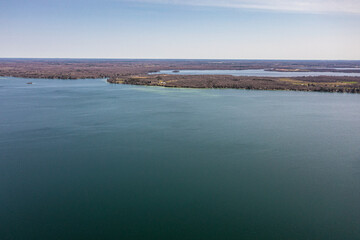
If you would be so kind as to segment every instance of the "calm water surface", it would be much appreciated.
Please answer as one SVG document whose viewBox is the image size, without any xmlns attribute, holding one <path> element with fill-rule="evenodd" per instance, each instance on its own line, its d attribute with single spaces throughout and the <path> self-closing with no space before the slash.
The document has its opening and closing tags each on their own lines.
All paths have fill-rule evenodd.
<svg viewBox="0 0 360 240">
<path fill-rule="evenodd" d="M 360 95 L 347 94 L 271 91 L 172 89 L 140 86 L 111 85 L 102 80 L 51 80 L 0 78 L 0 239 L 235 239 L 360 239 Z M 30 80 L 35 84 L 26 85 Z"/>
<path fill-rule="evenodd" d="M 171 70 L 162 70 L 158 72 L 152 73 L 150 74 L 164 74 L 187 75 L 222 75 L 243 76 L 247 76 L 270 77 L 292 77 L 315 76 L 356 76 L 360 76 L 360 73 L 356 73 L 334 72 L 287 72 L 267 71 L 263 69 L 252 69 L 250 70 L 182 70 L 178 72 L 174 72 Z M 354 69 L 357 70 L 357 68 L 348 68 L 343 70 L 350 70 Z"/>
</svg>

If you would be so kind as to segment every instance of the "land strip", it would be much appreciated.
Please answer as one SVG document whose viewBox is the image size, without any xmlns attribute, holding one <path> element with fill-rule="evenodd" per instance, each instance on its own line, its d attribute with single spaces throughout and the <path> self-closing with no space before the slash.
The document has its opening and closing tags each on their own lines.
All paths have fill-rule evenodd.
<svg viewBox="0 0 360 240">
<path fill-rule="evenodd" d="M 125 76 L 118 78 L 111 78 L 107 81 L 111 83 L 138 85 L 155 86 L 170 87 L 193 88 L 226 88 L 243 89 L 266 90 L 282 90 L 305 91 L 334 92 L 360 93 L 360 77 L 302 77 L 284 78 L 262 77 L 248 77 L 240 76 L 218 75 L 138 75 L 134 75 L 130 76 Z"/>
<path fill-rule="evenodd" d="M 98 59 L 0 59 L 0 76 L 7 76 L 29 78 L 72 79 L 95 78 L 107 78 L 109 83 L 170 87 L 197 88 L 225 88 L 271 90 L 319 91 L 324 92 L 337 92 L 360 93 L 360 77 L 335 77 L 331 76 L 305 77 L 292 77 L 288 78 L 272 77 L 251 77 L 223 75 L 165 75 L 155 74 L 149 75 L 150 72 L 156 72 L 160 70 L 231 70 L 264 69 L 282 71 L 324 71 L 322 70 L 337 72 L 359 72 L 359 69 L 346 69 L 360 66 L 360 61 L 284 61 L 252 60 L 133 60 L 123 59 L 125 60 L 109 59 L 104 60 Z"/>
</svg>

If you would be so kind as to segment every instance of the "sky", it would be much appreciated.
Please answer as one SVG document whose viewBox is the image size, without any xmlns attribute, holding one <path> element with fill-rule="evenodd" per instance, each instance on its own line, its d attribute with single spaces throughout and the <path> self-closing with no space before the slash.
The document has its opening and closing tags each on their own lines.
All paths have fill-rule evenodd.
<svg viewBox="0 0 360 240">
<path fill-rule="evenodd" d="M 188 59 L 304 59 L 335 60 L 360 60 L 360 0 L 193 0 L 0 0 L 0 58 L 127 58 Z"/>
</svg>

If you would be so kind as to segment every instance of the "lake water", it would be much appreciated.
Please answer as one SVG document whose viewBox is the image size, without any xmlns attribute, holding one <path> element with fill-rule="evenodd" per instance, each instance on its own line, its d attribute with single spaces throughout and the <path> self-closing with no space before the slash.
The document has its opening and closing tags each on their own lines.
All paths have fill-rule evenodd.
<svg viewBox="0 0 360 240">
<path fill-rule="evenodd" d="M 8 78 L 0 78 L 0 239 L 236 239 L 360 239 L 360 95 L 328 93 L 198 89 L 173 89 L 157 87 L 114 85 L 108 84 L 103 80 L 59 80 Z"/>
<path fill-rule="evenodd" d="M 267 71 L 263 69 L 254 69 L 250 70 L 181 70 L 178 72 L 173 72 L 173 70 L 162 70 L 158 72 L 152 73 L 150 74 L 164 74 L 187 75 L 223 75 L 242 76 L 246 76 L 269 77 L 292 77 L 315 76 L 355 76 L 359 77 L 360 73 L 332 72 L 287 72 Z M 355 67 L 351 69 L 356 69 Z M 350 69 L 345 69 L 348 70 Z"/>
</svg>

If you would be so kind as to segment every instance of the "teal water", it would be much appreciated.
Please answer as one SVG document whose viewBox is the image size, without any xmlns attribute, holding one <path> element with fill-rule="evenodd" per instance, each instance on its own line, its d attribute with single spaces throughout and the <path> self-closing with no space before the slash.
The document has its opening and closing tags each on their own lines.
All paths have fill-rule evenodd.
<svg viewBox="0 0 360 240">
<path fill-rule="evenodd" d="M 263 69 L 252 69 L 248 70 L 180 70 L 179 72 L 175 72 L 171 70 L 162 70 L 158 72 L 154 72 L 149 74 L 164 74 L 187 75 L 223 75 L 242 76 L 246 76 L 269 77 L 295 77 L 318 76 L 340 76 L 359 77 L 360 73 L 336 72 L 287 72 L 267 71 Z M 358 68 L 345 68 L 341 70 L 349 70 L 356 69 Z M 337 69 L 340 70 L 342 69 Z"/>
<path fill-rule="evenodd" d="M 61 80 L 0 78 L 0 239 L 216 239 L 360 239 L 360 95 L 350 94 L 267 91 L 192 89 L 172 89 L 156 87 L 111 85 L 102 80 Z M 35 84 L 26 85 L 30 80 Z"/>
</svg>

